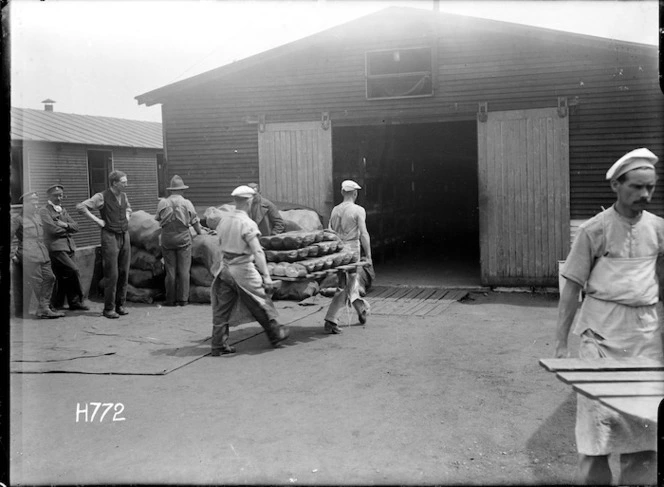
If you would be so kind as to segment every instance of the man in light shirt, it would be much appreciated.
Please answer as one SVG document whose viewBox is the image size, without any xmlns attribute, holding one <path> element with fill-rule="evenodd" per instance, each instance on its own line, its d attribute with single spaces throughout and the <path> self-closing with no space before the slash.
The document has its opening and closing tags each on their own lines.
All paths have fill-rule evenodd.
<svg viewBox="0 0 664 487">
<path fill-rule="evenodd" d="M 132 211 L 125 191 L 128 185 L 127 175 L 121 171 L 114 171 L 109 174 L 109 188 L 76 205 L 78 211 L 101 227 L 101 245 L 103 272 L 106 283 L 104 290 L 104 305 L 103 316 L 110 319 L 115 319 L 128 314 L 125 305 L 131 255 L 131 247 L 128 229 L 128 222 Z M 95 216 L 91 211 L 99 211 L 100 217 Z"/>
<path fill-rule="evenodd" d="M 645 210 L 653 195 L 657 179 L 655 168 L 658 158 L 649 149 L 641 148 L 632 151 L 620 158 L 608 171 L 606 177 L 617 197 L 614 205 L 582 224 L 561 273 L 565 280 L 560 297 L 555 356 L 560 359 L 568 356 L 568 337 L 578 306 L 580 291 L 585 288 L 585 297 L 572 332 L 580 336 L 579 357 L 583 359 L 617 359 L 629 357 L 644 357 L 662 360 L 662 333 L 656 308 L 659 298 L 659 285 L 656 269 L 657 257 L 664 253 L 664 219 Z M 576 442 L 579 455 L 579 483 L 608 485 L 613 481 L 608 459 L 610 454 L 620 454 L 621 471 L 619 485 L 656 484 L 657 456 L 657 432 L 640 422 L 578 394 L 576 428 Z"/>
</svg>

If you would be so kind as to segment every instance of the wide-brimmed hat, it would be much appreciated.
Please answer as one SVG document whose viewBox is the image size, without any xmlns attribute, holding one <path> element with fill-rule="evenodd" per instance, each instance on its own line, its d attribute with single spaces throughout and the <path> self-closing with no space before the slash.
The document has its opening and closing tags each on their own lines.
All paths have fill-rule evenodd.
<svg viewBox="0 0 664 487">
<path fill-rule="evenodd" d="M 177 175 L 174 175 L 171 180 L 170 182 L 170 186 L 165 189 L 168 190 L 181 190 L 188 189 L 189 187 L 185 185 L 181 177 Z"/>
</svg>

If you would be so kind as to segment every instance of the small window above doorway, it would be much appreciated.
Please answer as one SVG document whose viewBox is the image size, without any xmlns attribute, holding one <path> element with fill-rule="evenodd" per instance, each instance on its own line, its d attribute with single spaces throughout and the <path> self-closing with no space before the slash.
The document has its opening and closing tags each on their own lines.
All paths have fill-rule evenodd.
<svg viewBox="0 0 664 487">
<path fill-rule="evenodd" d="M 433 66 L 432 51 L 430 47 L 418 47 L 414 48 L 394 49 L 366 52 L 366 95 L 368 100 L 419 97 L 426 97 L 433 96 Z"/>
</svg>

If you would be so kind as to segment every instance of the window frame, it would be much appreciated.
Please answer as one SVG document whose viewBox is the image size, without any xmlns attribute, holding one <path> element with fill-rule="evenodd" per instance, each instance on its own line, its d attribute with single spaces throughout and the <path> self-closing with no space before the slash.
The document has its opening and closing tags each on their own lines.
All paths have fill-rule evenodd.
<svg viewBox="0 0 664 487">
<path fill-rule="evenodd" d="M 108 180 L 108 176 L 114 169 L 114 164 L 113 151 L 106 149 L 87 149 L 86 152 L 87 177 L 88 187 L 88 193 L 90 198 L 95 194 L 100 191 L 93 191 L 91 167 L 90 166 L 90 153 L 108 153 L 109 155 L 108 159 L 105 161 L 104 176 L 104 187 L 101 191 L 103 191 L 108 188 L 109 184 Z"/>
<path fill-rule="evenodd" d="M 371 50 L 365 52 L 365 96 L 368 101 L 381 100 L 403 99 L 422 98 L 429 98 L 435 96 L 434 74 L 435 68 L 434 49 L 428 45 L 422 45 L 408 47 Z M 384 74 L 369 74 L 370 60 L 372 54 L 389 52 L 389 53 L 409 51 L 416 51 L 419 50 L 425 50 L 429 51 L 430 71 L 415 71 L 406 73 Z M 430 93 L 414 95 L 380 96 L 382 97 L 370 96 L 370 81 L 378 79 L 392 79 L 403 78 L 407 76 L 420 75 L 425 75 L 429 74 L 431 81 L 431 89 Z"/>
</svg>

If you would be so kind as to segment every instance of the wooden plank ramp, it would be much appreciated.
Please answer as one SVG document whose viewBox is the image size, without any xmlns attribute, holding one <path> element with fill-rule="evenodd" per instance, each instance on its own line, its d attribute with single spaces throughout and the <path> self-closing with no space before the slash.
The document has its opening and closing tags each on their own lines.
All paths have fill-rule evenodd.
<svg viewBox="0 0 664 487">
<path fill-rule="evenodd" d="M 442 288 L 426 287 L 398 287 L 378 286 L 371 289 L 367 294 L 366 298 L 371 306 L 371 313 L 381 315 L 416 316 L 436 316 L 442 313 L 453 303 L 468 295 L 468 291 Z"/>
</svg>

